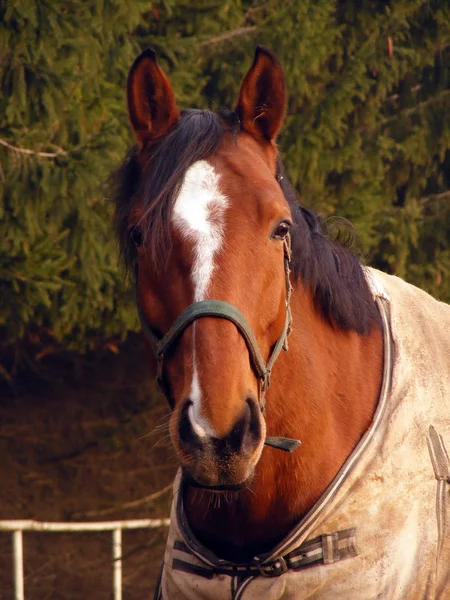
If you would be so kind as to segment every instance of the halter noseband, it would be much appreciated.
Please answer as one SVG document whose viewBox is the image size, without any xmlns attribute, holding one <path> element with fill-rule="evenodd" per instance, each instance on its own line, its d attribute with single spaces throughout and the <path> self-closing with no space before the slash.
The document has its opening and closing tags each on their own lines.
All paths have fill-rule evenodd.
<svg viewBox="0 0 450 600">
<path fill-rule="evenodd" d="M 247 346 L 249 353 L 252 367 L 259 382 L 259 401 L 262 411 L 264 411 L 265 393 L 269 386 L 272 368 L 282 349 L 287 350 L 287 339 L 291 329 L 291 320 L 290 302 L 291 286 L 289 278 L 290 248 L 288 237 L 284 242 L 284 257 L 286 284 L 286 316 L 283 329 L 274 346 L 268 361 L 264 361 L 255 336 L 251 327 L 244 315 L 233 305 L 227 302 L 219 300 L 204 300 L 192 304 L 178 316 L 166 334 L 160 339 L 151 329 L 140 307 L 139 301 L 137 299 L 137 308 L 142 327 L 151 347 L 157 363 L 157 381 L 173 410 L 174 402 L 167 388 L 164 375 L 164 357 L 167 352 L 177 341 L 187 327 L 199 318 L 208 317 L 214 317 L 229 320 L 237 327 Z"/>
</svg>

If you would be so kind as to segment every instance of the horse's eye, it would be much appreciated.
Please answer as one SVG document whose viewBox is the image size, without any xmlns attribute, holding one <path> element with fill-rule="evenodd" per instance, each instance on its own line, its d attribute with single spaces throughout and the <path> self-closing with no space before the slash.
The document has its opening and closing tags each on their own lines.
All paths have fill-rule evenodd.
<svg viewBox="0 0 450 600">
<path fill-rule="evenodd" d="M 273 237 L 281 240 L 285 239 L 289 232 L 291 227 L 291 223 L 288 221 L 281 221 L 283 222 L 279 223 L 275 230 L 273 234 Z"/>
<path fill-rule="evenodd" d="M 143 237 L 140 228 L 136 225 L 130 227 L 128 231 L 129 239 L 130 243 L 135 246 L 139 247 L 143 245 Z"/>
</svg>

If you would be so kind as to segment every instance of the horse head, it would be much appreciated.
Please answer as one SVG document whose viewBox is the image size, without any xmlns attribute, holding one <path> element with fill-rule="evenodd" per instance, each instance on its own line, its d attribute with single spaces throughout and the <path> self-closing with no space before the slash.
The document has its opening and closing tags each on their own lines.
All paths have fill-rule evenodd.
<svg viewBox="0 0 450 600">
<path fill-rule="evenodd" d="M 288 240 L 293 221 L 290 207 L 280 186 L 275 140 L 283 121 L 285 110 L 285 87 L 282 69 L 274 54 L 259 46 L 253 63 L 243 80 L 234 112 L 217 115 L 208 111 L 178 110 L 170 83 L 151 50 L 144 51 L 131 66 L 127 86 L 129 117 L 138 143 L 133 154 L 135 188 L 127 209 L 128 218 L 122 236 L 128 236 L 127 246 L 138 274 L 137 293 L 139 310 L 154 354 L 151 360 L 173 408 L 170 424 L 170 434 L 187 478 L 195 485 L 211 489 L 238 489 L 248 485 L 261 454 L 266 434 L 266 425 L 262 409 L 271 366 L 270 359 L 275 347 L 284 344 L 288 326 L 287 297 L 290 289 L 288 265 L 289 255 Z M 193 319 L 187 311 L 194 305 L 206 309 Z M 221 308 L 215 314 L 211 306 Z"/>
</svg>

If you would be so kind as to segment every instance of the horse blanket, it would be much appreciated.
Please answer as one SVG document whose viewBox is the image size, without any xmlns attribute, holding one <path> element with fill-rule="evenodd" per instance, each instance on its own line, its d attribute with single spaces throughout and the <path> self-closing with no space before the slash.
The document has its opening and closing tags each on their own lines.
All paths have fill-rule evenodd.
<svg viewBox="0 0 450 600">
<path fill-rule="evenodd" d="M 323 495 L 287 538 L 269 553 L 245 565 L 236 565 L 217 557 L 195 539 L 184 514 L 180 476 L 175 481 L 170 530 L 162 570 L 155 594 L 156 599 L 179 600 L 450 600 L 450 465 L 445 446 L 450 447 L 450 306 L 440 303 L 421 290 L 399 279 L 371 269 L 365 271 L 384 321 L 384 370 L 382 390 L 373 423 Z"/>
</svg>

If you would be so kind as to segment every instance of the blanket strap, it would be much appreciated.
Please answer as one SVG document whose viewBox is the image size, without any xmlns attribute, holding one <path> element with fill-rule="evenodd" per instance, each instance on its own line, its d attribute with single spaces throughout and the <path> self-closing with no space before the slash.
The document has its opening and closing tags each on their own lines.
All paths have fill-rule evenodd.
<svg viewBox="0 0 450 600">
<path fill-rule="evenodd" d="M 359 555 L 356 546 L 356 527 L 331 533 L 326 533 L 304 542 L 296 549 L 285 555 L 267 563 L 261 562 L 255 557 L 254 562 L 242 566 L 228 563 L 220 560 L 219 564 L 209 565 L 201 562 L 184 542 L 176 540 L 174 544 L 174 557 L 172 563 L 173 569 L 201 576 L 210 579 L 219 574 L 242 577 L 276 577 L 290 570 L 297 571 L 313 565 L 322 564 L 329 564 Z"/>
<path fill-rule="evenodd" d="M 436 429 L 430 425 L 428 433 L 428 447 L 432 464 L 435 472 L 435 476 L 437 480 L 444 480 L 450 483 L 450 461 L 441 435 L 437 433 Z"/>
<path fill-rule="evenodd" d="M 427 442 L 431 460 L 437 481 L 436 515 L 438 530 L 438 542 L 437 559 L 439 557 L 446 534 L 447 522 L 447 492 L 450 481 L 450 461 L 442 437 L 433 426 L 429 426 Z"/>
</svg>

